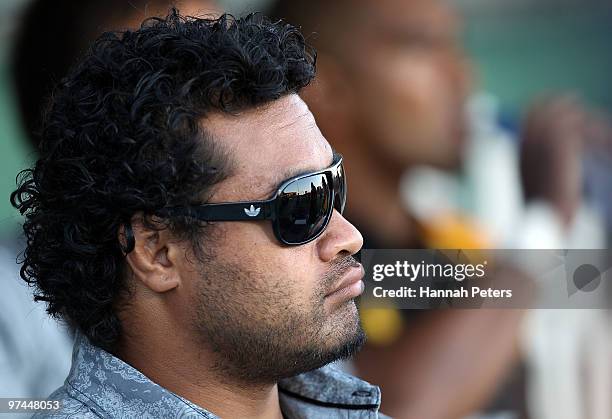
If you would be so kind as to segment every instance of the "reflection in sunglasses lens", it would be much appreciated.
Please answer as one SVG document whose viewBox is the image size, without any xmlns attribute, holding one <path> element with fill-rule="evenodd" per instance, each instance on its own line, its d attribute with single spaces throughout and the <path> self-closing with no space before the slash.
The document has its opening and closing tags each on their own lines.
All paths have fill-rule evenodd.
<svg viewBox="0 0 612 419">
<path fill-rule="evenodd" d="M 297 243 L 305 241 L 316 235 L 325 227 L 330 210 L 331 202 L 331 192 L 326 174 L 317 174 L 293 181 L 282 190 L 278 204 L 278 211 L 279 231 L 284 240 L 290 243 Z"/>
</svg>

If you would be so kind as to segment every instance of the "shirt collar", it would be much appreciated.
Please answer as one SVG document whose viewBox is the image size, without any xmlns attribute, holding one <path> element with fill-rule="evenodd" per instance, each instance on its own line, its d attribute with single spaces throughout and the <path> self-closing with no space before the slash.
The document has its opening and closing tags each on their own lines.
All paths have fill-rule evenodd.
<svg viewBox="0 0 612 419">
<path fill-rule="evenodd" d="M 381 401 L 381 393 L 379 388 L 346 373 L 332 364 L 322 368 L 280 381 L 278 385 L 281 394 L 309 401 L 315 404 L 339 408 L 356 409 L 378 409 Z"/>
</svg>

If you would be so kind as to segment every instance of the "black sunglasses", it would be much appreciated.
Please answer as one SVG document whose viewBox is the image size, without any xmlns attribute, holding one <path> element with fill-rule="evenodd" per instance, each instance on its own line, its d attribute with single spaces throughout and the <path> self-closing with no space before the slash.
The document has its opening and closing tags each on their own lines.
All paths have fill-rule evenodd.
<svg viewBox="0 0 612 419">
<path fill-rule="evenodd" d="M 272 220 L 274 234 L 280 242 L 289 245 L 301 245 L 314 240 L 323 233 L 331 218 L 334 208 L 342 214 L 346 203 L 346 181 L 341 154 L 334 154 L 334 160 L 330 167 L 319 171 L 308 173 L 291 178 L 282 183 L 272 198 L 262 201 L 253 201 L 206 204 L 193 206 L 168 208 L 160 211 L 159 215 L 181 215 L 191 217 L 203 221 L 235 221 Z"/>
</svg>

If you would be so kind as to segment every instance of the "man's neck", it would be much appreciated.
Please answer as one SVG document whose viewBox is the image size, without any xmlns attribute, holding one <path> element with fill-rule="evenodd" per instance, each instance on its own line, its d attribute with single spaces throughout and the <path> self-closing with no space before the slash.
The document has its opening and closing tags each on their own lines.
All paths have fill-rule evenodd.
<svg viewBox="0 0 612 419">
<path fill-rule="evenodd" d="M 144 342 L 135 337 L 128 342 L 123 341 L 115 353 L 118 357 L 138 370 L 154 382 L 206 410 L 221 417 L 282 419 L 277 384 L 253 385 L 238 382 L 223 374 L 215 365 L 218 365 L 214 355 L 192 343 L 178 345 L 169 343 L 170 339 L 164 339 L 164 342 Z M 150 350 L 163 347 L 163 350 Z"/>
</svg>

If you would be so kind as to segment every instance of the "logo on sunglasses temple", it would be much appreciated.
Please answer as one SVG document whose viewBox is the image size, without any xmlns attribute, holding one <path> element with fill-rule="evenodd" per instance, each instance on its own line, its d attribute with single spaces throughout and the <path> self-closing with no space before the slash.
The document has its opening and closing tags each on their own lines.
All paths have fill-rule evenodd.
<svg viewBox="0 0 612 419">
<path fill-rule="evenodd" d="M 247 213 L 245 214 L 251 217 L 255 217 L 255 216 L 259 215 L 261 207 L 255 208 L 254 205 L 251 205 L 250 208 L 244 208 L 244 212 Z"/>
</svg>

